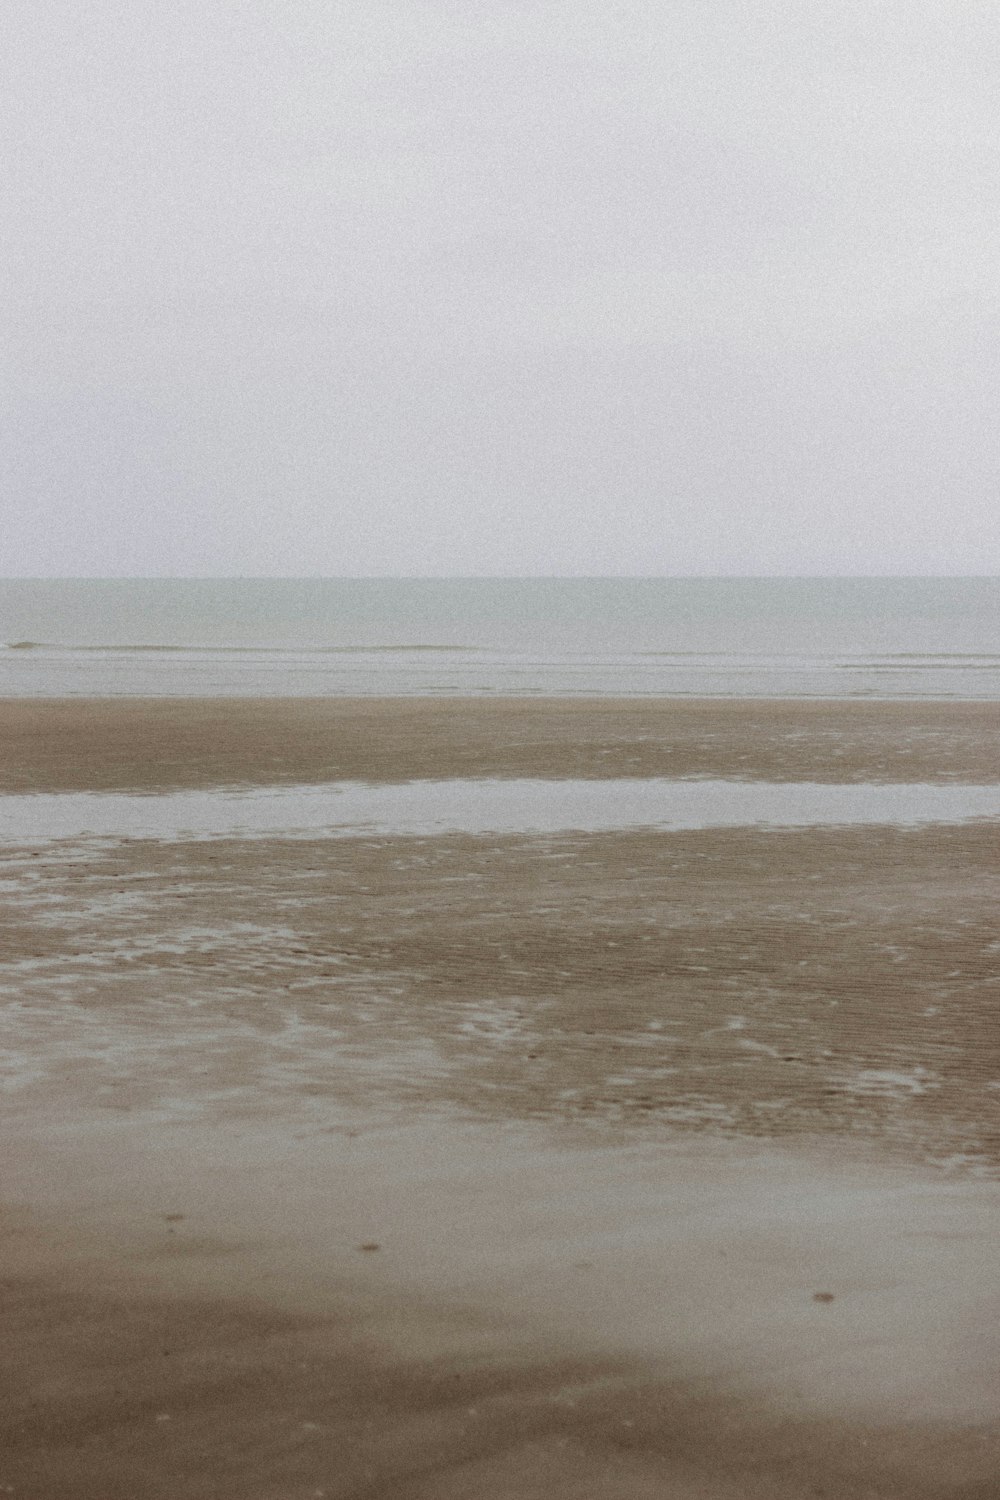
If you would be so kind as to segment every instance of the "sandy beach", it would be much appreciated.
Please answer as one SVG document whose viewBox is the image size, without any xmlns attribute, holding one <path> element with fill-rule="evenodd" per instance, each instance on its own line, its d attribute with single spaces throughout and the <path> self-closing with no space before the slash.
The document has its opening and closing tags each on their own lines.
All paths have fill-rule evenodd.
<svg viewBox="0 0 1000 1500">
<path fill-rule="evenodd" d="M 235 783 L 302 783 L 330 779 L 384 781 L 472 776 L 518 777 L 703 776 L 817 781 L 1000 781 L 997 705 L 993 702 L 713 699 L 366 698 L 276 699 L 229 698 L 149 699 L 0 699 L 0 791 L 155 790 Z"/>
<path fill-rule="evenodd" d="M 4 1348 L 0 1491 L 35 1500 L 305 1500 L 310 1497 L 788 1500 L 985 1500 L 1000 1493 L 1000 1281 L 994 1263 L 1000 1219 L 1000 1071 L 997 825 L 977 819 L 957 824 L 489 835 L 59 840 L 2 849 Z M 454 778 L 586 778 L 705 777 L 767 781 L 998 783 L 997 706 L 977 703 L 235 699 L 0 702 L 0 793 L 127 792 Z"/>
</svg>

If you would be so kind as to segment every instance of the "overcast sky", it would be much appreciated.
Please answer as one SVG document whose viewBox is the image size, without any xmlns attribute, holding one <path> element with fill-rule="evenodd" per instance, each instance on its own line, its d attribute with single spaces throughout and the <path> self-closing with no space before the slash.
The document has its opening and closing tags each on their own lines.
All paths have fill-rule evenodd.
<svg viewBox="0 0 1000 1500">
<path fill-rule="evenodd" d="M 1000 573 L 1000 7 L 977 0 L 395 0 L 6 0 L 0 22 L 4 371 L 0 567 L 2 575 Z"/>
</svg>

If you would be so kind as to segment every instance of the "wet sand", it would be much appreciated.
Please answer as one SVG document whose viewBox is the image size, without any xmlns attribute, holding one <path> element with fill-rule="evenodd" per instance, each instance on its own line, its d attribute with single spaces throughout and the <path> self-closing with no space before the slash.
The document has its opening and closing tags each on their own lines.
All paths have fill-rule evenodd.
<svg viewBox="0 0 1000 1500">
<path fill-rule="evenodd" d="M 813 1146 L 796 1154 L 716 1142 L 594 1145 L 525 1127 L 478 1128 L 451 1121 L 363 1124 L 312 1131 L 111 1119 L 68 1138 L 42 1131 L 27 1144 L 14 1135 L 5 1238 L 4 1325 L 8 1377 L 2 1482 L 28 1497 L 224 1496 L 576 1497 L 891 1497 L 993 1496 L 997 1476 L 995 1250 L 1000 1211 L 988 1186 L 950 1183 Z"/>
<path fill-rule="evenodd" d="M 999 707 L 993 703 L 637 699 L 561 700 L 465 698 L 461 699 L 106 699 L 0 700 L 0 791 L 147 790 L 247 783 L 289 784 L 333 780 L 387 781 L 464 776 L 597 777 L 700 776 L 812 781 L 1000 781 Z"/>
<path fill-rule="evenodd" d="M 1 1492 L 45 1500 L 350 1497 L 779 1497 L 991 1497 L 1000 1492 L 1000 1279 L 994 1267 L 1000 1216 L 1000 1070 L 997 828 L 970 826 L 726 830 L 530 836 L 83 842 L 5 849 L 0 869 L 4 1114 Z M 286 705 L 248 742 L 260 704 L 2 704 L 5 790 L 209 786 L 342 776 L 425 777 L 443 741 L 455 741 L 433 774 L 622 775 L 677 755 L 691 774 L 989 781 L 996 778 L 996 715 L 975 705 L 646 705 L 518 705 Z"/>
</svg>

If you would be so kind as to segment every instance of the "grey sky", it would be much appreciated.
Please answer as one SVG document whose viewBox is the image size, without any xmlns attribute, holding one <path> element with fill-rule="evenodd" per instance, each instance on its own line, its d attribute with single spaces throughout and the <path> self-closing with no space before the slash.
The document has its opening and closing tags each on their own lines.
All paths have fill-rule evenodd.
<svg viewBox="0 0 1000 1500">
<path fill-rule="evenodd" d="M 0 574 L 195 574 L 999 572 L 1000 8 L 973 0 L 628 0 L 622 4 L 324 0 L 7 0 L 0 23 L 5 318 Z"/>
</svg>

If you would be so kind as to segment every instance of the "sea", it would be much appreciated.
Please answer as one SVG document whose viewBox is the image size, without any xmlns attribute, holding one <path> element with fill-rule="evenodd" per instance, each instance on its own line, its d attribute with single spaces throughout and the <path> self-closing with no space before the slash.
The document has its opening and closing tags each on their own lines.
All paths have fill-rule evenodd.
<svg viewBox="0 0 1000 1500">
<path fill-rule="evenodd" d="M 0 697 L 111 696 L 618 696 L 1000 700 L 1000 578 L 888 578 L 608 578 L 0 579 Z"/>
</svg>

